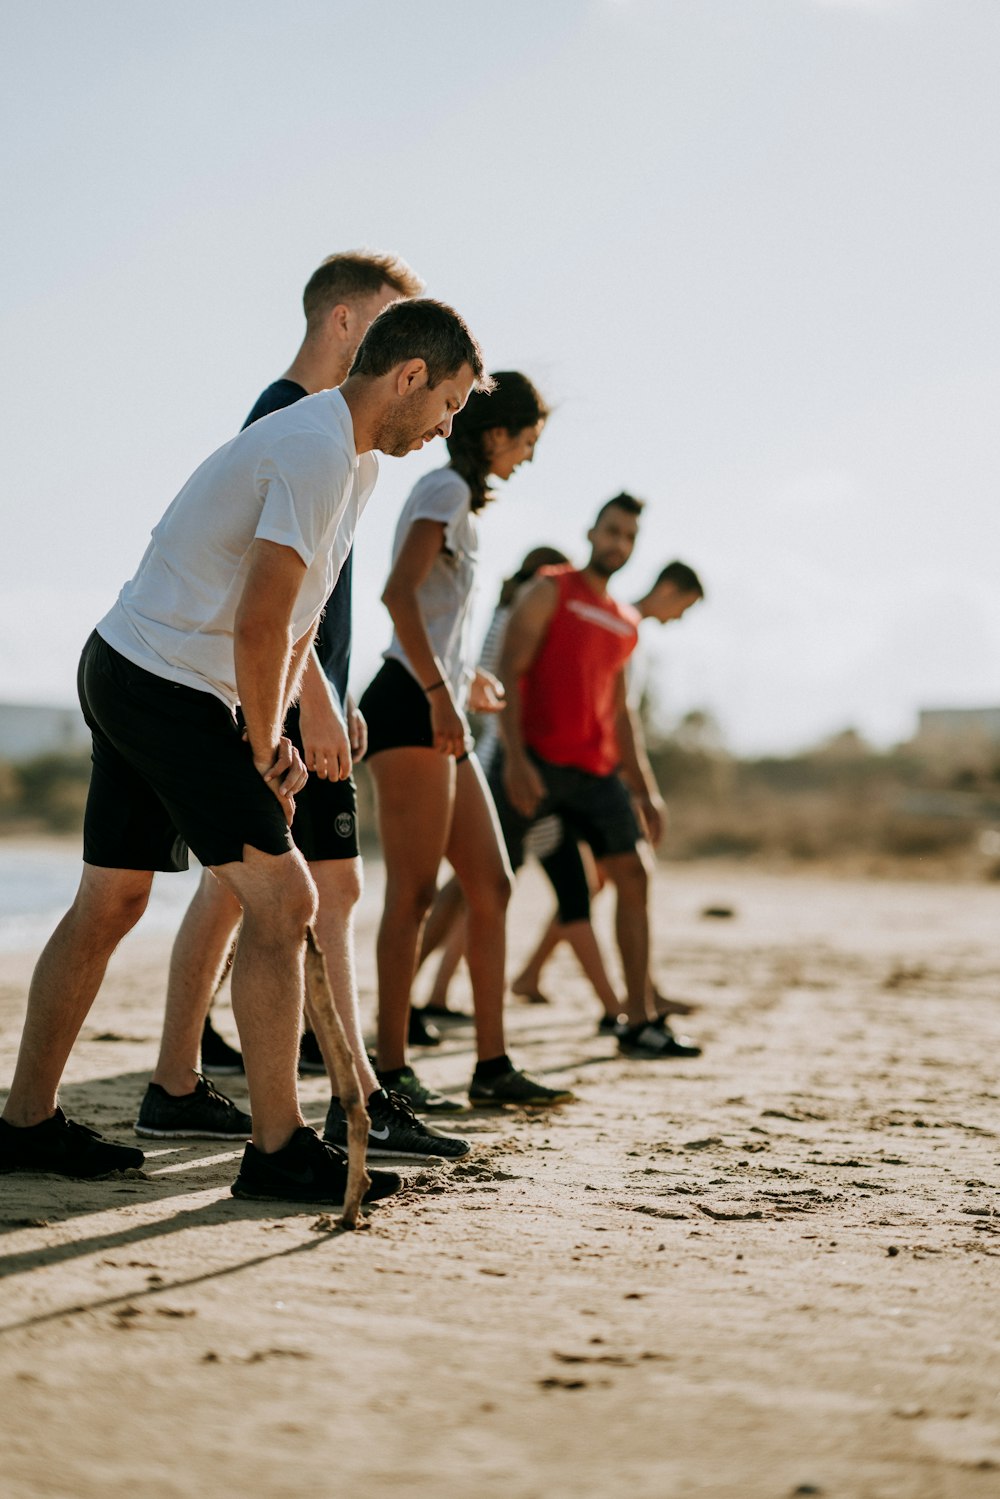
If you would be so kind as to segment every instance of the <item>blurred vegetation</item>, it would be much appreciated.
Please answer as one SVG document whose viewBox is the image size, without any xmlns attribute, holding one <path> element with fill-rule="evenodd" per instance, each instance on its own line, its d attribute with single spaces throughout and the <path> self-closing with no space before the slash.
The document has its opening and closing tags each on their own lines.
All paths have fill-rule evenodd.
<svg viewBox="0 0 1000 1499">
<path fill-rule="evenodd" d="M 708 713 L 690 712 L 671 733 L 653 738 L 649 756 L 668 807 L 669 820 L 663 855 L 672 860 L 719 858 L 786 864 L 825 861 L 859 873 L 925 873 L 1000 878 L 1000 746 L 984 757 L 979 745 L 964 758 L 961 751 L 930 757 L 913 744 L 883 753 L 870 748 L 854 730 L 847 730 L 815 748 L 793 756 L 738 759 L 726 752 L 714 720 Z"/>
<path fill-rule="evenodd" d="M 877 752 L 851 729 L 801 754 L 739 759 L 727 751 L 715 720 L 707 712 L 691 712 L 666 733 L 647 724 L 651 762 L 668 807 L 668 830 L 660 855 L 671 861 L 718 859 L 780 866 L 825 864 L 851 873 L 1000 878 L 1000 747 L 970 746 L 968 753 L 928 754 L 915 745 Z M 75 833 L 81 828 L 91 765 L 87 754 L 48 754 L 20 764 L 0 764 L 0 833 Z M 359 819 L 366 851 L 378 848 L 371 778 L 363 765 L 358 769 Z"/>
<path fill-rule="evenodd" d="M 0 762 L 0 833 L 39 831 L 62 833 L 76 832 L 81 828 L 90 776 L 90 755 L 85 752 L 73 753 L 50 753 L 16 764 Z"/>
</svg>

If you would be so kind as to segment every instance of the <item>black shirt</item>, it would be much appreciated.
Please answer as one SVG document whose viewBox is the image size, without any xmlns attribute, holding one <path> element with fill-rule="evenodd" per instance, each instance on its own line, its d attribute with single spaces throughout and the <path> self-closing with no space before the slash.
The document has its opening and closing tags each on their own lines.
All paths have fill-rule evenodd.
<svg viewBox="0 0 1000 1499">
<path fill-rule="evenodd" d="M 342 707 L 346 708 L 346 699 L 352 639 L 352 549 L 345 559 L 340 574 L 320 619 L 314 645 L 322 668 L 337 693 Z M 247 427 L 263 417 L 293 404 L 309 393 L 297 382 L 282 378 L 269 385 L 260 395 L 243 425 Z"/>
</svg>

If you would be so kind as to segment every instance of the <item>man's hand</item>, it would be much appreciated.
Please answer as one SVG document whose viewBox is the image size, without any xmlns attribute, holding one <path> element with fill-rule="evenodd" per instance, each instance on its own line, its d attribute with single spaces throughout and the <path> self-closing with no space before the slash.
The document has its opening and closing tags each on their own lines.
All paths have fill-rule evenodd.
<svg viewBox="0 0 1000 1499">
<path fill-rule="evenodd" d="M 464 715 L 454 702 L 450 688 L 447 683 L 429 693 L 431 725 L 434 738 L 434 746 L 442 755 L 458 757 L 466 753 L 472 742 L 467 721 Z"/>
<path fill-rule="evenodd" d="M 535 766 L 525 757 L 513 757 L 508 756 L 504 762 L 503 777 L 504 787 L 511 804 L 522 816 L 530 818 L 534 816 L 537 809 L 545 796 L 545 786 Z"/>
<path fill-rule="evenodd" d="M 306 769 L 321 778 L 336 781 L 343 780 L 350 776 L 352 768 L 352 749 L 347 725 L 337 710 L 330 695 L 326 692 L 307 697 L 304 693 L 299 706 L 299 721 Z"/>
<path fill-rule="evenodd" d="M 264 764 L 254 756 L 254 765 L 269 789 L 279 801 L 288 824 L 292 823 L 295 811 L 294 797 L 306 784 L 307 772 L 301 757 L 292 742 L 286 737 L 282 737 L 270 762 Z"/>
<path fill-rule="evenodd" d="M 502 711 L 506 705 L 506 697 L 504 685 L 496 676 L 478 667 L 475 671 L 469 694 L 469 709 L 475 713 L 496 713 Z"/>
<path fill-rule="evenodd" d="M 667 814 L 666 806 L 658 794 L 652 794 L 647 791 L 640 794 L 636 799 L 641 824 L 649 843 L 655 847 L 660 843 L 666 828 Z"/>
<path fill-rule="evenodd" d="M 366 720 L 351 696 L 347 698 L 347 726 L 349 742 L 353 760 L 357 762 L 364 758 L 367 751 L 368 739 L 368 732 Z"/>
</svg>

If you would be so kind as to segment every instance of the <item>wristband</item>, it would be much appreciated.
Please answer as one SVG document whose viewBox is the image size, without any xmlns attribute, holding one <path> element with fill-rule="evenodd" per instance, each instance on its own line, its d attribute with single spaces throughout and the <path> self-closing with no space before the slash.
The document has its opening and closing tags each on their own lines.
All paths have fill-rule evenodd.
<svg viewBox="0 0 1000 1499">
<path fill-rule="evenodd" d="M 428 695 L 435 690 L 442 688 L 446 685 L 444 679 L 438 679 L 430 685 L 423 688 L 424 693 Z"/>
</svg>

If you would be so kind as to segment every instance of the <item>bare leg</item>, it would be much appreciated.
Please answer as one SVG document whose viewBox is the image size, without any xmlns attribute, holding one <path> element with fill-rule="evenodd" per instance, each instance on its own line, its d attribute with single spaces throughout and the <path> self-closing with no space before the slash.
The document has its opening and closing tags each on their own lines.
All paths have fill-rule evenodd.
<svg viewBox="0 0 1000 1499">
<path fill-rule="evenodd" d="M 465 953 L 467 941 L 467 923 L 463 900 L 462 909 L 445 940 L 441 953 L 441 958 L 426 1003 L 439 1010 L 448 1008 L 448 992 L 451 981 Z"/>
<path fill-rule="evenodd" d="M 363 1097 L 367 1099 L 378 1086 L 362 1037 L 358 1000 L 354 951 L 353 913 L 362 893 L 362 867 L 360 858 L 343 860 L 325 860 L 311 863 L 309 867 L 317 888 L 319 904 L 314 928 L 325 959 L 335 1007 L 342 1024 L 358 1075 Z M 323 1046 L 323 1031 L 314 1025 L 307 998 L 306 1005 L 307 1015 L 320 1045 L 331 1081 L 335 1078 L 335 1058 L 327 1056 Z"/>
<path fill-rule="evenodd" d="M 607 1014 L 615 1018 L 622 1012 L 622 1002 L 611 984 L 593 925 L 590 921 L 581 921 L 558 927 L 559 933 L 571 946 L 585 974 Z"/>
<path fill-rule="evenodd" d="M 193 1092 L 198 1080 L 203 1023 L 224 975 L 233 939 L 239 925 L 242 909 L 232 890 L 206 869 L 176 935 L 170 961 L 165 1014 L 159 1056 L 151 1079 L 175 1097 Z"/>
<path fill-rule="evenodd" d="M 503 1003 L 505 984 L 505 922 L 513 881 L 494 806 L 478 761 L 472 756 L 457 767 L 454 817 L 446 854 L 462 887 L 467 909 L 467 937 L 466 952 L 474 998 L 478 1058 L 481 1062 L 504 1055 Z"/>
<path fill-rule="evenodd" d="M 417 967 L 421 966 L 433 952 L 444 944 L 464 910 L 464 900 L 458 880 L 454 876 L 438 889 L 423 929 Z"/>
<path fill-rule="evenodd" d="M 623 966 L 627 997 L 627 1016 L 630 1024 L 636 1025 L 654 1017 L 647 1013 L 647 984 L 649 955 L 648 898 L 648 875 L 640 854 L 635 852 L 611 856 L 603 861 L 605 872 L 616 887 L 617 895 L 616 921 L 616 937 Z"/>
<path fill-rule="evenodd" d="M 562 940 L 568 941 L 585 974 L 607 1014 L 616 1018 L 622 1009 L 622 1004 L 610 981 L 594 929 L 590 921 L 583 920 L 562 925 L 554 915 L 522 971 L 511 983 L 511 989 L 514 994 L 532 999 L 541 996 L 541 969 Z"/>
<path fill-rule="evenodd" d="M 29 1127 L 51 1117 L 56 1109 L 58 1086 L 70 1052 L 101 985 L 111 954 L 145 910 L 153 877 L 151 872 L 104 869 L 85 864 L 76 898 L 40 955 L 29 989 L 27 1012 L 14 1079 L 2 1117 L 15 1126 Z"/>
<path fill-rule="evenodd" d="M 563 938 L 565 929 L 559 923 L 557 915 L 553 915 L 523 969 L 510 985 L 513 994 L 537 1003 L 547 1002 L 541 992 L 541 970 Z"/>
<path fill-rule="evenodd" d="M 281 1149 L 303 1121 L 297 1095 L 297 1063 L 302 1009 L 305 929 L 316 913 L 316 892 L 305 863 L 297 851 L 277 856 L 267 855 L 248 845 L 242 862 L 218 866 L 213 872 L 233 893 L 243 907 L 243 920 L 232 972 L 232 1003 L 244 1057 L 253 1121 L 253 1143 L 265 1153 Z"/>
<path fill-rule="evenodd" d="M 378 1013 L 378 1057 L 381 1070 L 394 1070 L 405 1065 L 407 1027 L 411 989 L 422 927 L 435 895 L 438 870 L 449 834 L 455 790 L 455 762 L 428 748 L 404 747 L 382 751 L 370 761 L 376 789 L 380 836 L 386 871 L 385 902 L 377 940 L 379 1002 Z"/>
</svg>

